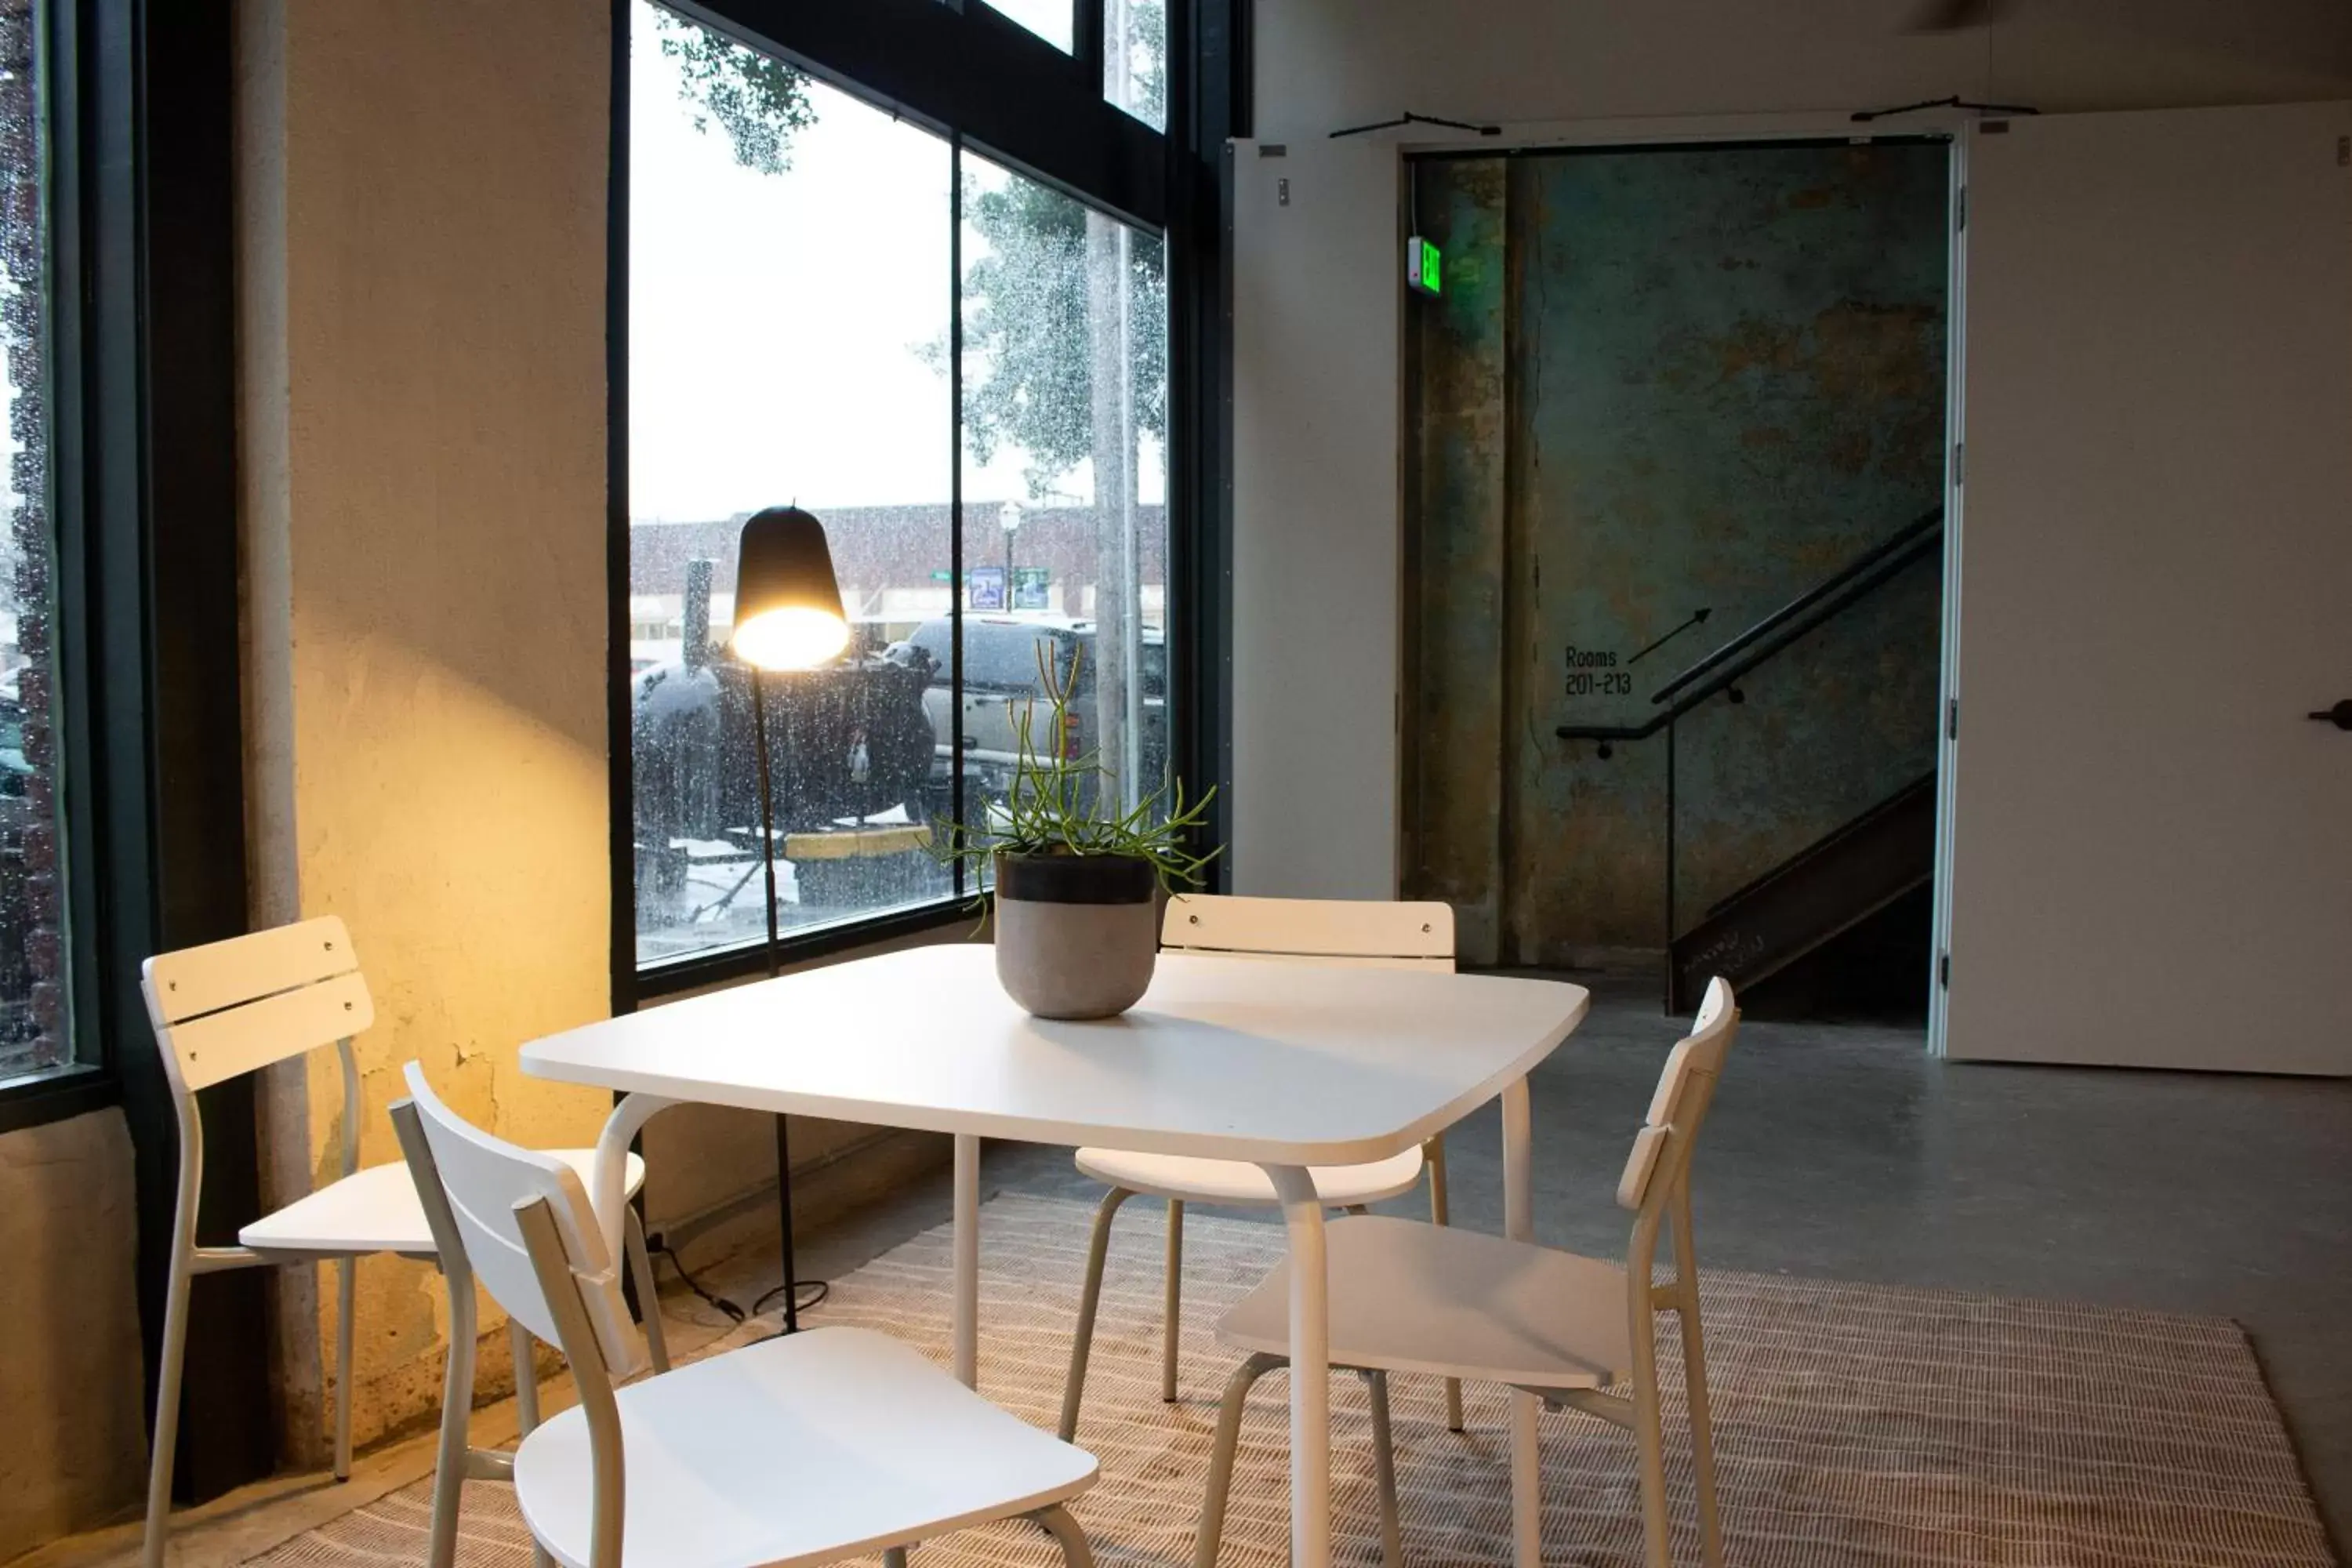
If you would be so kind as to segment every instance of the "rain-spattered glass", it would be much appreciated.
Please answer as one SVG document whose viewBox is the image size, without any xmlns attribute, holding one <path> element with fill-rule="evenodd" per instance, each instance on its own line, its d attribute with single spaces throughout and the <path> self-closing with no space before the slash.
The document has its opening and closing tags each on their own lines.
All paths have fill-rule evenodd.
<svg viewBox="0 0 2352 1568">
<path fill-rule="evenodd" d="M 824 522 L 854 636 L 844 659 L 813 671 L 763 676 L 775 804 L 779 925 L 787 935 L 955 899 L 968 890 L 927 851 L 961 791 L 971 823 L 1012 788 L 1020 726 L 1052 679 L 1076 693 L 1071 727 L 1032 742 L 1096 758 L 1111 799 L 1134 802 L 1158 787 L 1169 767 L 1165 249 L 1159 239 L 966 153 L 643 0 L 633 12 L 629 363 L 630 575 L 635 922 L 640 966 L 761 941 L 766 919 L 752 679 L 723 649 L 732 617 L 736 538 L 744 516 L 764 506 L 799 504 Z M 1005 10 L 1067 47 L 1068 5 Z M 1133 34 L 1139 83 L 1161 48 Z M 963 497 L 959 552 L 951 463 L 960 464 Z M 959 298 L 964 353 L 951 360 Z"/>
<path fill-rule="evenodd" d="M 1157 130 L 1165 130 L 1168 51 L 1165 0 L 1102 0 L 1104 34 L 1104 91 L 1107 100 Z"/>
<path fill-rule="evenodd" d="M 66 891 L 59 768 L 55 528 L 51 505 L 48 324 L 47 167 L 44 112 L 46 63 L 33 6 L 0 8 L 0 395 L 6 402 L 5 486 L 0 490 L 0 1084 L 44 1075 L 73 1064 L 75 1048 L 67 999 Z"/>
<path fill-rule="evenodd" d="M 1015 718 L 1038 698 L 1044 668 L 1073 671 L 1074 726 L 1064 735 L 1032 737 L 1097 761 L 1105 788 L 1123 808 L 1158 789 L 1169 772 L 1165 266 L 1162 240 L 967 152 L 963 170 L 965 552 L 975 585 L 965 624 L 966 657 L 967 817 L 973 822 L 1006 793 Z"/>
<path fill-rule="evenodd" d="M 751 673 L 724 648 L 732 621 L 737 539 L 744 517 L 768 505 L 800 504 L 824 523 L 853 635 L 847 652 L 817 669 L 762 676 L 773 790 L 779 927 L 787 936 L 953 897 L 954 878 L 926 852 L 930 819 L 951 809 L 939 731 L 946 671 L 884 651 L 951 606 L 950 397 L 942 361 L 950 306 L 951 151 L 945 142 L 666 11 L 641 3 L 632 14 L 630 336 L 630 592 L 635 928 L 641 965 L 764 940 L 766 911 Z"/>
</svg>

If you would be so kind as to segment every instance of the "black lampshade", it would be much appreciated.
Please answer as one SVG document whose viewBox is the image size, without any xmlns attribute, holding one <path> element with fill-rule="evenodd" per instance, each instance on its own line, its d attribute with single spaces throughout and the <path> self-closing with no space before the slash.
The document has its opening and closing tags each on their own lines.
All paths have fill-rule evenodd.
<svg viewBox="0 0 2352 1568">
<path fill-rule="evenodd" d="M 762 510 L 746 521 L 740 534 L 731 647 L 744 661 L 769 669 L 808 668 L 824 662 L 842 651 L 849 637 L 839 589 L 823 526 L 814 516 L 793 506 Z"/>
</svg>

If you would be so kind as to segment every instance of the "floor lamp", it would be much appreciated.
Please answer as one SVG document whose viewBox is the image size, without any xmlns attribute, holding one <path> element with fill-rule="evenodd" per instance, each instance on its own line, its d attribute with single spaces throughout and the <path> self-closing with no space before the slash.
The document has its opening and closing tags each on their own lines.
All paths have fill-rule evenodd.
<svg viewBox="0 0 2352 1568">
<path fill-rule="evenodd" d="M 767 728 L 764 671 L 814 669 L 836 657 L 846 645 L 849 632 L 823 525 L 815 517 L 795 507 L 764 509 L 746 521 L 740 536 L 731 649 L 751 669 L 764 875 L 768 973 L 772 978 L 780 971 L 772 769 Z M 774 1117 L 782 1258 L 783 1333 L 797 1331 L 797 1297 L 787 1119 L 780 1112 Z"/>
</svg>

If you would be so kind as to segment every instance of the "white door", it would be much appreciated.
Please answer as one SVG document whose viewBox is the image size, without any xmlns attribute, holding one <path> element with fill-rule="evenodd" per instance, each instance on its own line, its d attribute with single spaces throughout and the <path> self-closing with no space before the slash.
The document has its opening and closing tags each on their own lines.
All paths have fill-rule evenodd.
<svg viewBox="0 0 2352 1568">
<path fill-rule="evenodd" d="M 2305 716 L 2352 696 L 2352 104 L 2021 118 L 1969 146 L 1958 617 L 1945 1050 L 1957 1058 L 2328 1074 L 2352 1073 L 2352 734 Z"/>
</svg>

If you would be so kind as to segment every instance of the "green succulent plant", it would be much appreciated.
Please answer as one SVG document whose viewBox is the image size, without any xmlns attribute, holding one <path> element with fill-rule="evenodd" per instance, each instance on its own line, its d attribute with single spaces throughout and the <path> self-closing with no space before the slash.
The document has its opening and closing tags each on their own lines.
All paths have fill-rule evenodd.
<svg viewBox="0 0 2352 1568">
<path fill-rule="evenodd" d="M 1056 674 L 1043 639 L 1037 654 L 1044 698 L 1030 700 L 1013 716 L 1017 759 L 1010 795 L 1002 802 L 989 804 L 975 825 L 936 820 L 929 851 L 941 864 L 967 863 L 978 870 L 997 854 L 1132 858 L 1150 863 L 1167 891 L 1200 885 L 1206 868 L 1220 851 L 1194 854 L 1191 842 L 1217 791 L 1190 799 L 1173 773 L 1122 814 L 1104 811 L 1112 781 L 1095 752 L 1066 757 L 1057 743 L 1041 754 L 1033 737 L 1042 703 L 1050 738 L 1069 734 L 1070 710 L 1085 651 L 1075 648 L 1067 674 Z"/>
</svg>

